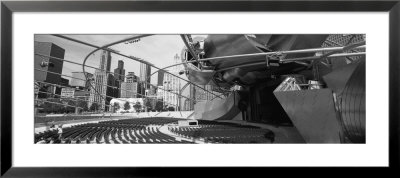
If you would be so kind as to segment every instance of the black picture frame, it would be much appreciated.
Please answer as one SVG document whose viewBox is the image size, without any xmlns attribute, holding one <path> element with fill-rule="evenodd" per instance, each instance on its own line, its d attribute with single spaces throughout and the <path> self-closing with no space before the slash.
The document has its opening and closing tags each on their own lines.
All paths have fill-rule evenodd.
<svg viewBox="0 0 400 178">
<path fill-rule="evenodd" d="M 104 1 L 1 1 L 1 60 L 0 64 L 1 76 L 1 149 L 1 175 L 7 177 L 109 177 L 154 176 L 164 176 L 170 173 L 176 174 L 176 168 L 120 168 L 102 168 L 87 167 L 83 168 L 21 168 L 12 166 L 12 84 L 12 35 L 13 31 L 12 26 L 12 18 L 14 12 L 115 12 L 138 11 L 155 11 L 159 12 L 176 11 L 201 11 L 205 12 L 212 11 L 227 11 L 261 12 L 272 11 L 277 12 L 281 11 L 302 12 L 334 12 L 338 11 L 349 12 L 389 12 L 389 111 L 389 144 L 390 148 L 389 153 L 389 164 L 390 168 L 397 168 L 399 164 L 399 126 L 398 122 L 400 109 L 399 105 L 400 97 L 399 82 L 400 60 L 400 1 L 320 1 L 211 1 Z M 217 169 L 222 172 L 226 171 L 230 174 L 234 174 L 243 170 L 235 168 L 231 170 Z M 207 175 L 207 171 L 192 170 L 187 167 L 185 171 L 194 171 L 193 174 L 203 174 Z M 259 169 L 250 171 L 262 172 Z"/>
</svg>

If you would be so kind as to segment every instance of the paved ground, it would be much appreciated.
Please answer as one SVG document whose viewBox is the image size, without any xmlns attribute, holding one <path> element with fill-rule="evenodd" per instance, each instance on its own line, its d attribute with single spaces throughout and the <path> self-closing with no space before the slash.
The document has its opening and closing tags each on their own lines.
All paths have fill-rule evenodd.
<svg viewBox="0 0 400 178">
<path fill-rule="evenodd" d="M 244 121 L 238 120 L 218 120 L 218 122 L 224 122 L 235 123 L 245 125 L 257 126 L 263 128 L 268 129 L 274 132 L 275 136 L 275 142 L 273 143 L 305 143 L 305 141 L 295 127 L 283 126 L 281 126 L 277 127 L 272 125 L 260 123 L 252 123 Z"/>
</svg>

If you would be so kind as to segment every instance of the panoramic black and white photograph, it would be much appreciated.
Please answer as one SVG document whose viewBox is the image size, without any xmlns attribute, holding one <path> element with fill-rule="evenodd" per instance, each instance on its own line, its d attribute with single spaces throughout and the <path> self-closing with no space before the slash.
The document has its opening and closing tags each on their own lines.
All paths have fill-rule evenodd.
<svg viewBox="0 0 400 178">
<path fill-rule="evenodd" d="M 366 66 L 365 62 L 366 50 L 366 34 L 361 34 L 34 34 L 34 119 L 34 144 L 286 144 L 294 143 L 366 144 L 366 113 L 365 96 Z"/>
</svg>

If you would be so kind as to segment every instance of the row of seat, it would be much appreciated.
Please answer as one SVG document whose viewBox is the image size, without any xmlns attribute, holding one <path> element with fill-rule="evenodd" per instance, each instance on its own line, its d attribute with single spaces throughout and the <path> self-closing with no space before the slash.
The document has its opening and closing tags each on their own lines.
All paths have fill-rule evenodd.
<svg viewBox="0 0 400 178">
<path fill-rule="evenodd" d="M 169 130 L 174 133 L 183 137 L 194 139 L 202 139 L 206 142 L 213 143 L 269 143 L 273 142 L 273 138 L 271 138 L 273 132 L 267 129 L 263 129 L 255 126 L 251 126 L 241 125 L 233 123 L 227 123 L 212 121 L 208 121 L 198 120 L 199 125 L 196 127 L 169 127 Z"/>
<path fill-rule="evenodd" d="M 104 121 L 97 123 L 87 123 L 73 126 L 68 128 L 64 128 L 62 136 L 62 143 L 99 143 L 114 144 L 145 143 L 193 143 L 186 141 L 178 141 L 174 138 L 159 131 L 159 126 L 173 122 L 177 122 L 178 119 L 168 118 L 144 118 L 140 119 L 128 119 L 120 120 Z M 39 135 L 38 133 L 34 138 L 38 137 L 38 140 L 43 137 L 43 134 Z M 44 137 L 47 138 L 47 134 Z M 59 136 L 56 134 L 57 138 Z"/>
</svg>

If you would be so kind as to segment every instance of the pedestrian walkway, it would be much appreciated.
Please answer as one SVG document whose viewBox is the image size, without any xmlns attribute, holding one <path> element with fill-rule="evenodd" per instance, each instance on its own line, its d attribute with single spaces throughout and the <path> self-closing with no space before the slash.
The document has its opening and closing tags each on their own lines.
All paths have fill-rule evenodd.
<svg viewBox="0 0 400 178">
<path fill-rule="evenodd" d="M 239 120 L 219 120 L 218 122 L 236 123 L 237 124 L 255 126 L 262 128 L 271 130 L 275 135 L 275 139 L 274 143 L 306 143 L 302 136 L 300 134 L 295 127 L 283 126 L 279 126 L 279 127 L 267 124 L 261 123 L 255 123 Z"/>
</svg>

